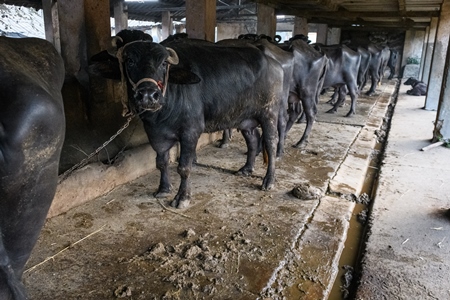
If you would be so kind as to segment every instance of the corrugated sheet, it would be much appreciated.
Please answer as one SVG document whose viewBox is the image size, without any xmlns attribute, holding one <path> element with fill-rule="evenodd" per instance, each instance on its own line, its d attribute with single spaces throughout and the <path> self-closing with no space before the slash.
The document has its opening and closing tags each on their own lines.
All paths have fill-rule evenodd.
<svg viewBox="0 0 450 300">
<path fill-rule="evenodd" d="M 0 5 L 0 34 L 4 36 L 17 37 L 32 37 L 45 38 L 45 30 L 42 10 L 38 10 L 31 8 L 1 4 Z"/>
</svg>

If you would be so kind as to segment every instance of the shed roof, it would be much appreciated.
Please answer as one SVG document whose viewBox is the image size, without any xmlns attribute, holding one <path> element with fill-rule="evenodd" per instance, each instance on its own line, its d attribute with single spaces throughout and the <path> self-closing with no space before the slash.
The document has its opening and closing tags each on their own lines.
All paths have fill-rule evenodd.
<svg viewBox="0 0 450 300">
<path fill-rule="evenodd" d="M 390 28 L 394 29 L 411 28 L 421 29 L 429 25 L 432 17 L 438 17 L 443 0 L 300 0 L 216 0 L 218 22 L 239 18 L 244 18 L 256 14 L 256 3 L 261 3 L 273 7 L 277 15 L 293 15 L 307 18 L 309 23 L 324 23 L 336 27 L 344 27 L 348 26 L 364 28 Z M 142 1 L 126 2 L 129 19 L 160 22 L 162 12 L 170 10 L 173 20 L 182 20 L 185 16 L 185 0 L 170 0 Z M 36 8 L 42 8 L 41 0 L 0 0 L 3 3 Z M 111 0 L 111 14 L 113 14 L 113 7 L 116 0 Z"/>
</svg>

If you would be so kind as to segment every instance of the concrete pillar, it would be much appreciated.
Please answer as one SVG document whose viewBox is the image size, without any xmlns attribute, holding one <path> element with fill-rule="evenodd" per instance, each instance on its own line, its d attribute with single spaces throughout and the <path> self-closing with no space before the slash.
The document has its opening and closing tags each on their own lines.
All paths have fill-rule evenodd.
<svg viewBox="0 0 450 300">
<path fill-rule="evenodd" d="M 298 34 L 302 34 L 306 36 L 308 36 L 308 23 L 306 18 L 297 17 L 297 15 L 294 20 L 294 26 L 292 34 L 294 36 Z"/>
<path fill-rule="evenodd" d="M 441 87 L 441 91 L 439 101 L 438 110 L 435 125 L 434 136 L 433 138 L 436 142 L 438 138 L 441 137 L 446 140 L 450 140 L 450 74 L 449 70 L 450 66 L 450 47 L 447 47 L 447 52 L 446 59 L 443 76 L 443 82 Z"/>
<path fill-rule="evenodd" d="M 175 26 L 175 29 L 176 33 L 181 33 L 185 32 L 185 25 L 183 24 L 179 24 Z"/>
<path fill-rule="evenodd" d="M 122 30 L 127 29 L 128 27 L 128 14 L 124 0 L 119 0 L 114 3 L 114 10 L 115 30 L 115 34 L 116 34 Z"/>
<path fill-rule="evenodd" d="M 52 43 L 59 53 L 61 53 L 60 29 L 59 22 L 58 5 L 56 0 L 43 0 L 42 3 L 44 19 L 44 23 L 46 40 Z"/>
<path fill-rule="evenodd" d="M 172 34 L 173 30 L 173 25 L 169 11 L 164 11 L 166 12 L 162 12 L 162 40 L 166 39 L 168 36 Z"/>
<path fill-rule="evenodd" d="M 190 38 L 202 39 L 214 42 L 215 40 L 216 12 L 216 0 L 186 0 L 186 32 Z"/>
<path fill-rule="evenodd" d="M 423 76 L 424 68 L 425 64 L 425 60 L 427 52 L 427 44 L 429 33 L 430 27 L 429 29 L 429 25 L 425 30 L 425 34 L 423 42 L 422 50 L 422 54 L 420 62 L 420 67 L 418 79 L 419 79 L 420 81 Z"/>
<path fill-rule="evenodd" d="M 257 34 L 264 34 L 269 36 L 273 38 L 275 36 L 276 32 L 276 19 L 275 12 L 274 8 L 268 6 L 263 4 L 258 3 L 257 6 Z"/>
<path fill-rule="evenodd" d="M 327 40 L 328 26 L 327 24 L 317 24 L 317 34 L 316 43 L 326 44 Z"/>
<path fill-rule="evenodd" d="M 326 44 L 329 45 L 333 45 L 338 44 L 340 43 L 341 35 L 341 29 L 339 28 L 328 28 L 327 33 L 327 40 Z"/>
<path fill-rule="evenodd" d="M 449 43 L 450 21 L 450 0 L 444 0 L 441 6 L 440 14 L 437 31 L 433 55 L 430 75 L 428 85 L 428 91 L 425 104 L 425 109 L 430 110 L 437 110 L 440 96 L 440 91 L 442 83 L 448 45 Z"/>
<path fill-rule="evenodd" d="M 423 71 L 421 80 L 427 83 L 429 80 L 430 71 L 434 45 L 435 41 L 436 33 L 437 29 L 438 19 L 439 18 L 435 17 L 431 19 L 431 23 L 429 27 L 426 46 L 426 53 L 425 55 Z"/>
</svg>

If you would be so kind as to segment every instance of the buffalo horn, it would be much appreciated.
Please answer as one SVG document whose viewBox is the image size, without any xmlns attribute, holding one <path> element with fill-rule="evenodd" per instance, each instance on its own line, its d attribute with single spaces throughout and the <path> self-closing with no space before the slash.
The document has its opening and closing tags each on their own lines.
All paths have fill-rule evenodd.
<svg viewBox="0 0 450 300">
<path fill-rule="evenodd" d="M 119 36 L 115 36 L 111 38 L 111 43 L 112 47 L 108 49 L 107 50 L 107 51 L 110 55 L 115 57 L 116 56 L 118 51 L 117 42 L 120 41 L 123 43 L 123 39 Z"/>
<path fill-rule="evenodd" d="M 169 57 L 167 58 L 167 62 L 174 65 L 177 65 L 179 61 L 178 55 L 176 53 L 172 48 L 166 47 L 166 48 L 169 53 Z"/>
<path fill-rule="evenodd" d="M 117 48 L 117 41 L 121 41 L 123 44 L 123 39 L 119 36 L 115 36 L 111 38 L 111 43 L 113 47 Z"/>
</svg>

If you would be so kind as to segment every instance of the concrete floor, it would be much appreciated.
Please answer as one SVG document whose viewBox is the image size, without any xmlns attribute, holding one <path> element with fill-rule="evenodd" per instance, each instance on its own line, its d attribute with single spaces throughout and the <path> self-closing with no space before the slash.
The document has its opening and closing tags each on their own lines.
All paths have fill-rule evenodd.
<svg viewBox="0 0 450 300">
<path fill-rule="evenodd" d="M 450 267 L 450 149 L 442 146 L 425 151 L 420 150 L 430 144 L 436 116 L 436 112 L 423 110 L 425 97 L 410 96 L 405 93 L 409 86 L 401 85 L 388 137 L 388 141 L 380 170 L 379 181 L 370 219 L 371 224 L 362 265 L 362 276 L 356 299 L 450 299 L 450 285 L 449 281 Z"/>
<path fill-rule="evenodd" d="M 355 214 L 356 200 L 363 190 L 384 120 L 395 89 L 396 81 L 391 81 L 379 87 L 375 97 L 360 96 L 356 115 L 352 118 L 343 118 L 349 106 L 342 107 L 336 115 L 324 113 L 329 107 L 322 99 L 309 144 L 303 151 L 289 147 L 300 138 L 304 125 L 296 124 L 288 137 L 285 156 L 277 164 L 277 184 L 275 190 L 268 192 L 259 191 L 264 168 L 259 166 L 252 177 L 240 177 L 230 174 L 241 166 L 245 148 L 238 136 L 226 151 L 209 144 L 198 152 L 199 165 L 192 171 L 193 201 L 189 208 L 175 213 L 163 207 L 170 199 L 160 203 L 150 195 L 157 187 L 160 172 L 153 171 L 128 184 L 120 186 L 101 197 L 78 206 L 48 220 L 24 274 L 24 282 L 32 299 L 273 299 L 342 299 L 339 284 L 342 271 L 339 260 L 347 241 L 354 239 L 349 228 Z M 443 157 L 450 151 L 442 147 L 423 152 L 419 150 L 430 143 L 435 113 L 422 110 L 424 97 L 407 96 L 402 85 L 388 138 L 388 146 L 380 169 L 379 184 L 370 217 L 371 226 L 363 259 L 361 283 L 353 297 L 360 299 L 449 299 L 449 286 L 444 280 L 449 268 L 448 238 L 449 220 L 445 213 L 450 206 L 446 185 L 450 176 L 449 161 Z M 292 189 L 311 185 L 321 196 L 316 199 L 298 199 L 291 194 Z M 103 168 L 92 179 L 101 190 Z M 178 182 L 175 163 L 171 171 L 175 187 Z"/>
</svg>

